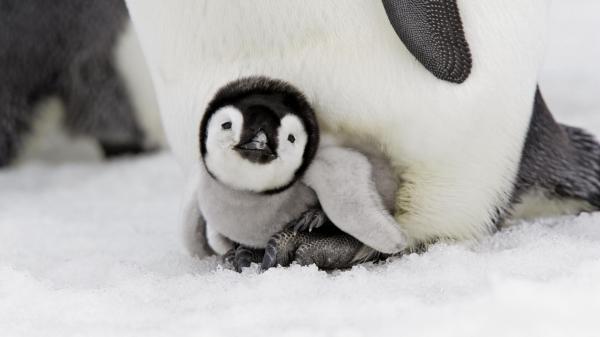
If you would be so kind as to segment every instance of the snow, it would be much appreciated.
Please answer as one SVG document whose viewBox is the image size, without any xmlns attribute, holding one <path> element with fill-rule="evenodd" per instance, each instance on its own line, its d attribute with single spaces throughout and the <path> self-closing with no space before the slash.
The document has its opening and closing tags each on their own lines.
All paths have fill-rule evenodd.
<svg viewBox="0 0 600 337">
<path fill-rule="evenodd" d="M 597 315 L 600 311 L 600 213 L 520 223 L 479 243 L 437 244 L 424 254 L 407 256 L 384 264 L 358 266 L 349 271 L 325 273 L 313 267 L 294 267 L 259 273 L 254 268 L 239 274 L 219 268 L 214 258 L 199 260 L 189 257 L 183 248 L 177 223 L 183 180 L 173 159 L 168 153 L 104 163 L 87 155 L 74 159 L 65 142 L 49 153 L 0 172 L 0 336 L 396 336 L 597 336 L 600 332 Z M 554 1 L 553 37 L 540 85 L 559 120 L 583 126 L 600 135 L 600 64 L 599 5 L 596 0 Z"/>
</svg>

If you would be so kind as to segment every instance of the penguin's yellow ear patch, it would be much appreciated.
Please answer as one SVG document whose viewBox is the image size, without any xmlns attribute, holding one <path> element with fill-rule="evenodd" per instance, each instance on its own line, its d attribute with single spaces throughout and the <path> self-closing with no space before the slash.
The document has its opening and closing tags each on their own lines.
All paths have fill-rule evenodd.
<svg viewBox="0 0 600 337">
<path fill-rule="evenodd" d="M 395 31 L 410 52 L 434 75 L 443 80 L 455 83 L 463 83 L 469 77 L 472 67 L 472 58 L 469 45 L 466 39 L 458 6 L 456 0 L 437 1 L 429 0 L 383 0 L 384 8 Z"/>
</svg>

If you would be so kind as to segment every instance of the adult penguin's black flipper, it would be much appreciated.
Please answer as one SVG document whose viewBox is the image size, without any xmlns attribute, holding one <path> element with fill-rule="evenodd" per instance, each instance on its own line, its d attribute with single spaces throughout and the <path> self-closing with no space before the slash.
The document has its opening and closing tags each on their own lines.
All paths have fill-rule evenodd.
<svg viewBox="0 0 600 337">
<path fill-rule="evenodd" d="M 470 76 L 472 65 L 472 59 L 469 45 L 466 39 L 461 18 L 456 0 L 383 0 L 383 4 L 388 17 L 395 31 L 411 53 L 432 73 L 437 77 L 443 80 L 455 83 L 462 83 Z"/>
</svg>

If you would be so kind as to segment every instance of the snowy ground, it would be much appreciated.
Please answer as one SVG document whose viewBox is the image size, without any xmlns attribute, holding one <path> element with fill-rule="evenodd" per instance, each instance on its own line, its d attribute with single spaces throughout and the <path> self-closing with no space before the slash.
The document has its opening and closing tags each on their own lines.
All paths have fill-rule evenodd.
<svg viewBox="0 0 600 337">
<path fill-rule="evenodd" d="M 179 170 L 168 154 L 102 164 L 96 161 L 73 160 L 70 155 L 54 154 L 43 158 L 70 160 L 66 163 L 28 161 L 15 168 L 0 172 L 0 336 L 387 336 L 600 336 L 600 214 L 523 223 L 480 243 L 435 246 L 426 254 L 409 256 L 380 266 L 359 266 L 350 271 L 328 274 L 309 267 L 270 270 L 262 275 L 250 270 L 241 275 L 218 268 L 213 259 L 198 261 L 187 256 L 181 244 L 179 229 L 175 225 L 182 186 Z M 541 83 L 548 100 L 560 120 L 586 127 L 600 135 L 600 34 L 600 5 L 597 0 L 555 1 L 553 38 Z"/>
</svg>

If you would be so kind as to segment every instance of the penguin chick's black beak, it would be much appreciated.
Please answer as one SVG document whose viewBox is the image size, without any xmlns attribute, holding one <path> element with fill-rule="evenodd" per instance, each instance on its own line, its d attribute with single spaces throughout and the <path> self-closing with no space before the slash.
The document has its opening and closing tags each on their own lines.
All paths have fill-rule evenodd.
<svg viewBox="0 0 600 337">
<path fill-rule="evenodd" d="M 268 138 L 266 134 L 263 130 L 260 130 L 250 141 L 236 146 L 234 149 L 244 158 L 253 162 L 257 162 L 262 164 L 267 163 L 278 157 L 268 144 Z"/>
</svg>

